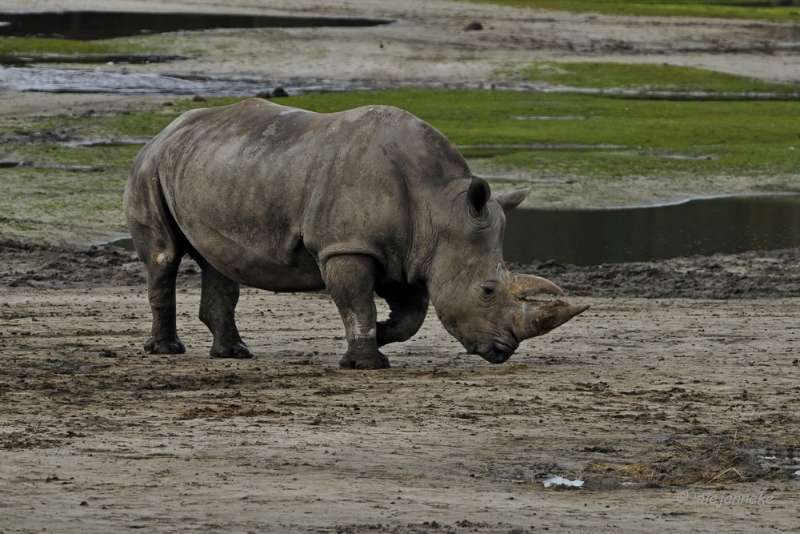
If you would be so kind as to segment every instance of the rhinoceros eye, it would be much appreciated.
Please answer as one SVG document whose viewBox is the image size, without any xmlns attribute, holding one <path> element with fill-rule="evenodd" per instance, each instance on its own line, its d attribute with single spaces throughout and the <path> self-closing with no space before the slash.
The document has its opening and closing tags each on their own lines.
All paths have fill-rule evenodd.
<svg viewBox="0 0 800 534">
<path fill-rule="evenodd" d="M 487 297 L 491 296 L 495 293 L 495 289 L 494 285 L 484 285 L 481 289 L 482 294 Z"/>
</svg>

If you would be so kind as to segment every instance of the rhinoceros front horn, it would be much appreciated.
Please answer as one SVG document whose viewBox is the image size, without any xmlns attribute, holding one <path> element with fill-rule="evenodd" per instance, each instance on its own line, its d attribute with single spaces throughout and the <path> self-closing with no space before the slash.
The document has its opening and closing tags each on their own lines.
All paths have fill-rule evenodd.
<svg viewBox="0 0 800 534">
<path fill-rule="evenodd" d="M 564 296 L 564 292 L 556 285 L 548 280 L 534 275 L 511 275 L 508 288 L 511 295 L 520 300 L 537 295 L 544 294 L 559 296 Z"/>
<path fill-rule="evenodd" d="M 515 325 L 514 332 L 518 339 L 527 339 L 544 334 L 554 329 L 580 314 L 590 307 L 589 305 L 575 306 L 562 301 L 555 301 L 535 306 L 531 303 L 523 303 L 522 312 Z"/>
</svg>

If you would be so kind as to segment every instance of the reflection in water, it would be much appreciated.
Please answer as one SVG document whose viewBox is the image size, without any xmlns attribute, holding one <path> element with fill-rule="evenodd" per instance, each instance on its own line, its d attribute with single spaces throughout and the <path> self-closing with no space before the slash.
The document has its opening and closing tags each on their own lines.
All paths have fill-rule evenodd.
<svg viewBox="0 0 800 534">
<path fill-rule="evenodd" d="M 159 94 L 180 94 L 184 95 L 199 94 L 207 96 L 253 95 L 267 88 L 282 86 L 293 92 L 297 89 L 289 82 L 269 80 L 262 77 L 249 76 L 228 76 L 184 77 L 144 73 L 130 73 L 92 69 L 63 69 L 40 67 L 0 68 L 0 89 L 19 91 L 29 91 L 63 93 Z"/>
<path fill-rule="evenodd" d="M 505 260 L 526 263 L 551 260 L 578 265 L 645 261 L 697 254 L 704 255 L 787 248 L 800 246 L 800 195 L 727 197 L 694 200 L 674 205 L 638 208 L 562 210 L 520 209 L 508 213 L 504 250 Z"/>
</svg>

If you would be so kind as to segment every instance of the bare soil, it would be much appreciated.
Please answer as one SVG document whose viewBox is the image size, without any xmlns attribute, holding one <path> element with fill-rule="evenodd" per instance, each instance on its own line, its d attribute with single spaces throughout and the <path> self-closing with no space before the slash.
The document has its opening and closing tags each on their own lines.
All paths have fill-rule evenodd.
<svg viewBox="0 0 800 534">
<path fill-rule="evenodd" d="M 210 335 L 197 318 L 200 274 L 189 260 L 179 275 L 179 328 L 187 354 L 155 357 L 141 350 L 150 326 L 143 271 L 134 254 L 116 249 L 41 246 L 5 241 L 0 249 L 0 408 L 0 482 L 0 530 L 105 532 L 123 527 L 152 531 L 395 532 L 526 532 L 539 529 L 637 532 L 657 526 L 674 531 L 794 531 L 798 524 L 800 389 L 797 385 L 800 304 L 797 250 L 582 268 L 551 263 L 516 268 L 549 276 L 568 290 L 572 301 L 593 304 L 588 312 L 545 337 L 527 341 L 506 365 L 493 366 L 465 352 L 443 329 L 433 313 L 414 340 L 386 348 L 394 368 L 378 372 L 341 371 L 337 364 L 345 346 L 339 314 L 326 294 L 274 294 L 245 288 L 237 312 L 240 329 L 256 355 L 245 362 L 209 358 Z M 580 489 L 545 488 L 543 482 L 555 475 L 585 482 Z M 711 501 L 753 496 L 753 504 L 716 504 Z"/>
<path fill-rule="evenodd" d="M 591 303 L 592 309 L 547 336 L 525 342 L 506 365 L 493 366 L 463 351 L 432 314 L 415 339 L 385 348 L 394 368 L 377 372 L 341 371 L 337 364 L 345 346 L 339 314 L 325 293 L 279 295 L 244 288 L 236 316 L 243 336 L 256 352 L 252 361 L 215 360 L 207 356 L 212 337 L 198 319 L 199 274 L 188 260 L 180 273 L 179 326 L 186 355 L 150 356 L 141 349 L 151 327 L 143 273 L 135 254 L 105 247 L 60 246 L 1 240 L 0 257 L 0 532 L 104 532 L 115 531 L 286 532 L 497 533 L 549 531 L 794 532 L 800 527 L 800 400 L 798 338 L 800 334 L 800 251 L 792 250 L 580 268 L 552 263 L 512 268 L 546 276 L 562 286 L 574 303 Z M 690 19 L 640 19 L 518 10 L 478 4 L 409 0 L 296 1 L 289 3 L 243 0 L 227 5 L 196 0 L 109 0 L 103 7 L 122 9 L 281 11 L 398 17 L 402 22 L 384 29 L 262 31 L 257 54 L 244 34 L 222 31 L 191 44 L 216 50 L 214 58 L 163 68 L 335 78 L 418 79 L 448 82 L 483 81 L 508 61 L 585 58 L 670 62 L 787 81 L 798 73 L 797 54 L 646 53 L 647 48 L 678 43 L 741 43 L 797 40 L 797 25 Z M 0 117 L 60 113 L 64 107 L 117 110 L 158 101 L 156 97 L 0 93 Z M 97 8 L 95 1 L 1 0 L 2 9 Z M 581 488 L 543 485 L 553 475 L 585 482 Z M 484 31 L 463 31 L 474 19 L 485 23 Z"/>
</svg>

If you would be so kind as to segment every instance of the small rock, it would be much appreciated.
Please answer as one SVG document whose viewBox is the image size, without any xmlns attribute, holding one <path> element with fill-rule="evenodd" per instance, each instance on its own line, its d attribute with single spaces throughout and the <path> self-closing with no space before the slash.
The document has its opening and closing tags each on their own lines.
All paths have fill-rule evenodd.
<svg viewBox="0 0 800 534">
<path fill-rule="evenodd" d="M 467 31 L 474 31 L 483 30 L 484 28 L 482 24 L 482 23 L 476 21 L 471 23 L 464 28 Z"/>
<path fill-rule="evenodd" d="M 81 501 L 80 506 L 88 506 L 88 502 L 86 501 Z"/>
<path fill-rule="evenodd" d="M 270 94 L 269 91 L 263 91 L 265 92 L 261 92 L 254 96 L 257 98 L 265 99 L 269 99 L 270 98 Z"/>
<path fill-rule="evenodd" d="M 162 106 L 167 107 L 173 106 L 174 105 L 173 102 L 169 101 L 162 103 Z"/>
<path fill-rule="evenodd" d="M 272 91 L 271 96 L 271 97 L 275 98 L 280 97 L 288 97 L 289 95 L 287 91 L 282 87 L 278 87 Z"/>
<path fill-rule="evenodd" d="M 198 95 L 195 95 L 192 100 L 194 102 L 205 102 L 208 100 L 202 96 Z"/>
</svg>

